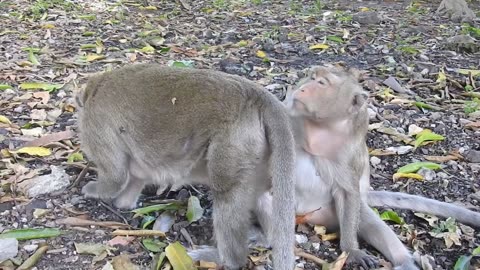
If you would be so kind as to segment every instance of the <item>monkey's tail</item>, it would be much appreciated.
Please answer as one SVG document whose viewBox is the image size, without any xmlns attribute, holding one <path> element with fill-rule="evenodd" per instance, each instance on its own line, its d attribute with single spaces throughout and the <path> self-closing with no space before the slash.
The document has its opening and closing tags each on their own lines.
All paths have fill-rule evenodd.
<svg viewBox="0 0 480 270">
<path fill-rule="evenodd" d="M 381 191 L 368 191 L 368 205 L 376 207 L 387 207 L 411 210 L 418 212 L 426 213 L 447 218 L 451 217 L 462 223 L 475 227 L 480 227 L 480 213 L 478 212 L 472 211 L 466 208 L 449 203 L 439 201 L 415 195 L 407 194 L 399 192 Z"/>
<path fill-rule="evenodd" d="M 266 128 L 267 138 L 271 149 L 270 168 L 272 175 L 273 207 L 273 222 L 269 223 L 273 226 L 267 229 L 271 236 L 273 249 L 273 263 L 275 269 L 291 270 L 294 266 L 295 261 L 294 254 L 294 247 L 295 243 L 294 234 L 295 209 L 294 200 L 294 177 L 295 147 L 293 135 L 289 117 L 282 103 L 277 100 L 272 101 L 275 97 L 272 95 L 266 98 L 266 102 L 269 106 L 264 106 L 264 124 Z"/>
</svg>

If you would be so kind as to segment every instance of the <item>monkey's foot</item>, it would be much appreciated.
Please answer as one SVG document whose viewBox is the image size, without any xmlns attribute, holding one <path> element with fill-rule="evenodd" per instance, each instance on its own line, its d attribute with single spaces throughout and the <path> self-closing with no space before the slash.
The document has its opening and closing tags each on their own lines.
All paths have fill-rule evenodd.
<svg viewBox="0 0 480 270">
<path fill-rule="evenodd" d="M 121 185 L 115 182 L 97 181 L 93 182 L 93 181 L 88 183 L 83 187 L 81 192 L 88 198 L 98 198 L 102 199 L 109 200 L 113 198 L 117 195 L 121 188 Z"/>
<path fill-rule="evenodd" d="M 358 249 L 354 250 L 350 250 L 349 253 L 347 261 L 348 264 L 353 263 L 355 263 L 359 265 L 364 269 L 374 269 L 378 267 L 378 260 L 379 259 L 374 256 L 370 255 L 363 251 Z"/>
<path fill-rule="evenodd" d="M 136 198 L 132 198 L 125 196 L 120 196 L 114 200 L 114 204 L 116 208 L 128 210 L 134 209 L 137 207 L 137 203 L 138 199 Z"/>
</svg>

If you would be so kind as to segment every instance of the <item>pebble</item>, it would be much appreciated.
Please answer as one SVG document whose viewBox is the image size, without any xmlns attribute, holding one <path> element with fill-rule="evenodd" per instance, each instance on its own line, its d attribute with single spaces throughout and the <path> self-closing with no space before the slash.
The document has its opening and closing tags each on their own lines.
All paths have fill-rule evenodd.
<svg viewBox="0 0 480 270">
<path fill-rule="evenodd" d="M 308 237 L 302 234 L 296 234 L 295 237 L 297 243 L 299 244 L 303 244 L 307 242 L 308 242 Z"/>
<path fill-rule="evenodd" d="M 22 182 L 22 189 L 25 189 L 27 195 L 31 198 L 36 197 L 43 194 L 48 194 L 62 189 L 67 187 L 70 183 L 68 175 L 63 168 L 57 166 L 51 165 L 50 167 L 52 171 L 50 174 L 38 176 L 26 181 Z"/>
<path fill-rule="evenodd" d="M 372 156 L 370 159 L 370 161 L 372 165 L 372 166 L 376 166 L 380 164 L 381 163 L 381 159 L 375 156 Z"/>
<path fill-rule="evenodd" d="M 474 150 L 469 150 L 464 156 L 467 161 L 473 163 L 480 163 L 480 151 Z"/>
<path fill-rule="evenodd" d="M 373 24 L 379 24 L 381 20 L 381 19 L 377 12 L 369 11 L 365 12 L 359 12 L 355 14 L 353 14 L 353 20 L 359 23 L 364 25 Z"/>
<path fill-rule="evenodd" d="M 17 256 L 18 252 L 18 243 L 17 239 L 13 238 L 6 238 L 4 239 L 0 239 L 0 262 L 14 257 Z"/>
<path fill-rule="evenodd" d="M 36 251 L 38 247 L 38 245 L 32 244 L 28 245 L 23 246 L 23 250 L 27 251 L 28 253 L 32 253 Z"/>
<path fill-rule="evenodd" d="M 417 173 L 423 176 L 425 180 L 429 181 L 433 180 L 436 176 L 436 174 L 433 170 L 425 168 L 421 168 Z"/>
</svg>

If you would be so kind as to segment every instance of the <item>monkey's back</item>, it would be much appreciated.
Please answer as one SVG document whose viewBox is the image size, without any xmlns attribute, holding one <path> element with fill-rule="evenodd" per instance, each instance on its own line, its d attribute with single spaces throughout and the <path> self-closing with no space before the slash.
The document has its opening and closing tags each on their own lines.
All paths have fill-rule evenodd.
<svg viewBox="0 0 480 270">
<path fill-rule="evenodd" d="M 254 83 L 240 77 L 214 71 L 185 68 L 172 68 L 149 64 L 142 64 L 121 68 L 92 78 L 87 85 L 82 100 L 84 107 L 79 116 L 80 138 L 88 156 L 97 156 L 95 146 L 101 144 L 112 144 L 112 148 L 117 147 L 154 167 L 159 166 L 171 166 L 167 160 L 181 160 L 174 166 L 189 168 L 204 154 L 206 148 L 214 137 L 227 136 L 229 132 L 237 132 L 238 127 L 244 129 L 246 148 L 250 140 L 264 140 L 264 128 L 260 111 L 262 106 L 268 106 L 268 102 L 279 102 L 270 94 Z"/>
</svg>

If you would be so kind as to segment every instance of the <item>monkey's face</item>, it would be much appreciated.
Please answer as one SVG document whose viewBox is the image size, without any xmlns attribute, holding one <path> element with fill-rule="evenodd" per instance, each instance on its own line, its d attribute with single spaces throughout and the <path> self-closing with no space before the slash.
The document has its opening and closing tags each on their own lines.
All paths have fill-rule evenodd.
<svg viewBox="0 0 480 270">
<path fill-rule="evenodd" d="M 305 116 L 318 122 L 333 121 L 346 118 L 357 112 L 365 102 L 368 96 L 361 87 L 350 74 L 334 67 L 313 67 L 310 71 L 308 76 L 300 82 L 299 87 L 287 94 L 287 98 L 286 104 L 293 112 L 293 114 Z"/>
</svg>

